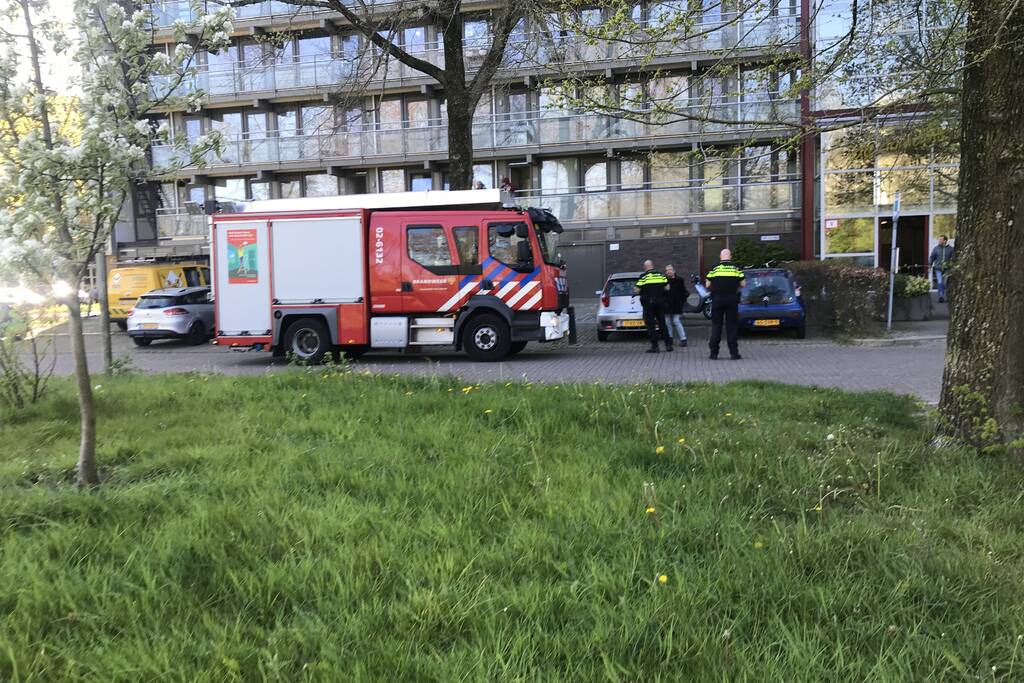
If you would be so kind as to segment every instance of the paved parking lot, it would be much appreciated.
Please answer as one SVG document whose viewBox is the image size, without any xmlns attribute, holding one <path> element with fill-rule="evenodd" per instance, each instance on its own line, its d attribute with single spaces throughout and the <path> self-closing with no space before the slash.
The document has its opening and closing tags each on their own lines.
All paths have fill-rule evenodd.
<svg viewBox="0 0 1024 683">
<path fill-rule="evenodd" d="M 930 338 L 916 343 L 882 347 L 841 345 L 809 333 L 808 340 L 799 340 L 771 335 L 749 335 L 740 337 L 741 361 L 707 359 L 708 323 L 700 318 L 688 317 L 687 324 L 690 346 L 671 353 L 645 354 L 646 342 L 641 335 L 615 337 L 603 343 L 596 340 L 592 305 L 584 305 L 579 315 L 580 343 L 575 347 L 564 343 L 532 344 L 517 357 L 501 363 L 474 363 L 461 353 L 435 348 L 419 353 L 370 353 L 355 363 L 358 367 L 381 373 L 456 375 L 468 381 L 521 380 L 546 382 L 597 381 L 613 383 L 697 381 L 722 382 L 744 379 L 765 380 L 857 390 L 883 390 L 915 395 L 928 402 L 937 402 L 940 391 L 944 340 Z M 136 348 L 124 333 L 114 330 L 114 358 L 128 358 L 133 368 L 150 373 L 200 371 L 234 374 L 257 374 L 289 370 L 287 363 L 264 352 L 234 352 L 212 345 L 193 347 L 177 342 L 156 342 L 148 348 Z M 96 318 L 85 321 L 91 368 L 100 368 L 98 324 Z M 73 368 L 68 337 L 57 330 L 58 373 L 71 373 Z"/>
</svg>

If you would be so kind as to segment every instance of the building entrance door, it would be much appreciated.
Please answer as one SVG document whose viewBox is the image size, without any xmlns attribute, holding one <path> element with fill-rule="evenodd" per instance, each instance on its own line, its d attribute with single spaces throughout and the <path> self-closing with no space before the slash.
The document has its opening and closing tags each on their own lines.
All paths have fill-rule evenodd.
<svg viewBox="0 0 1024 683">
<path fill-rule="evenodd" d="M 603 288 L 606 279 L 605 268 L 605 250 L 607 246 L 603 244 L 564 245 L 558 248 L 567 265 L 567 272 L 569 283 L 570 296 L 573 301 L 595 298 L 595 292 Z"/>
<path fill-rule="evenodd" d="M 699 243 L 700 277 L 703 280 L 707 273 L 718 264 L 720 260 L 719 256 L 722 249 L 730 248 L 730 241 L 728 236 L 708 236 L 706 237 L 701 237 Z"/>
<path fill-rule="evenodd" d="M 897 234 L 897 244 L 899 251 L 898 272 L 910 275 L 926 276 L 928 259 L 928 216 L 900 216 Z M 892 242 L 892 217 L 886 217 L 879 220 L 878 265 L 888 272 L 890 266 Z"/>
</svg>

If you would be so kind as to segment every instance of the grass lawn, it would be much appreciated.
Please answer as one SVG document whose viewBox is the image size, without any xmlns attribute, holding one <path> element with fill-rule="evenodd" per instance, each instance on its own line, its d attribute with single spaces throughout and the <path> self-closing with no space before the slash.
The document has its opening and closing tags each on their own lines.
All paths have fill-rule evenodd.
<svg viewBox="0 0 1024 683">
<path fill-rule="evenodd" d="M 888 681 L 1019 680 L 1024 677 L 1024 507 L 1019 463 L 927 448 L 925 419 L 912 399 L 750 383 L 723 386 L 463 385 L 452 380 L 387 378 L 320 369 L 255 378 L 173 376 L 97 379 L 103 488 L 89 495 L 68 485 L 77 445 L 76 405 L 67 383 L 30 411 L 1 417 L 0 447 L 0 680 L 194 681 L 611 680 Z"/>
</svg>

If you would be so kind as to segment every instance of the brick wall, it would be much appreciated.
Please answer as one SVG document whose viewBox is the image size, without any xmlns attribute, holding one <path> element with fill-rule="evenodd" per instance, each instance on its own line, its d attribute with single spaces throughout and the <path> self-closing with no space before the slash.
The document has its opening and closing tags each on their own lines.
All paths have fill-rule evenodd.
<svg viewBox="0 0 1024 683">
<path fill-rule="evenodd" d="M 687 277 L 699 269 L 699 239 L 695 237 L 679 237 L 667 238 L 658 238 L 625 240 L 620 242 L 618 251 L 606 251 L 606 272 L 610 275 L 617 272 L 643 271 L 643 260 L 650 258 L 655 263 L 655 267 L 661 270 L 668 264 L 672 264 L 681 277 Z"/>
</svg>

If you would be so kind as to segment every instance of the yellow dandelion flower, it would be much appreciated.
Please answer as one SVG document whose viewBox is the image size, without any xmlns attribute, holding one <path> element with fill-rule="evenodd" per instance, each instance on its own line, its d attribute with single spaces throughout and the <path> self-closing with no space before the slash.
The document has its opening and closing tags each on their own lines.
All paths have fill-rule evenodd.
<svg viewBox="0 0 1024 683">
<path fill-rule="evenodd" d="M 684 445 L 686 440 L 685 439 L 684 437 L 680 437 L 677 441 L 678 444 L 680 445 Z"/>
<path fill-rule="evenodd" d="M 483 411 L 485 415 L 488 415 L 492 413 L 492 410 L 490 409 L 486 409 Z"/>
<path fill-rule="evenodd" d="M 757 549 L 761 549 L 765 546 L 763 542 L 759 540 L 754 543 L 754 547 Z"/>
<path fill-rule="evenodd" d="M 731 412 L 726 412 L 725 415 L 727 417 L 733 416 Z"/>
<path fill-rule="evenodd" d="M 646 508 L 646 512 L 649 514 L 653 514 L 655 513 L 655 509 L 653 506 L 649 506 Z"/>
<path fill-rule="evenodd" d="M 404 393 L 406 394 L 404 395 L 409 396 L 413 395 L 413 392 L 409 391 L 407 392 Z"/>
<path fill-rule="evenodd" d="M 665 448 L 666 447 L 658 445 L 655 450 L 656 454 L 662 454 L 665 452 Z"/>
<path fill-rule="evenodd" d="M 658 578 L 658 582 L 663 585 L 668 583 L 668 579 L 667 575 L 663 574 L 660 574 Z"/>
</svg>

